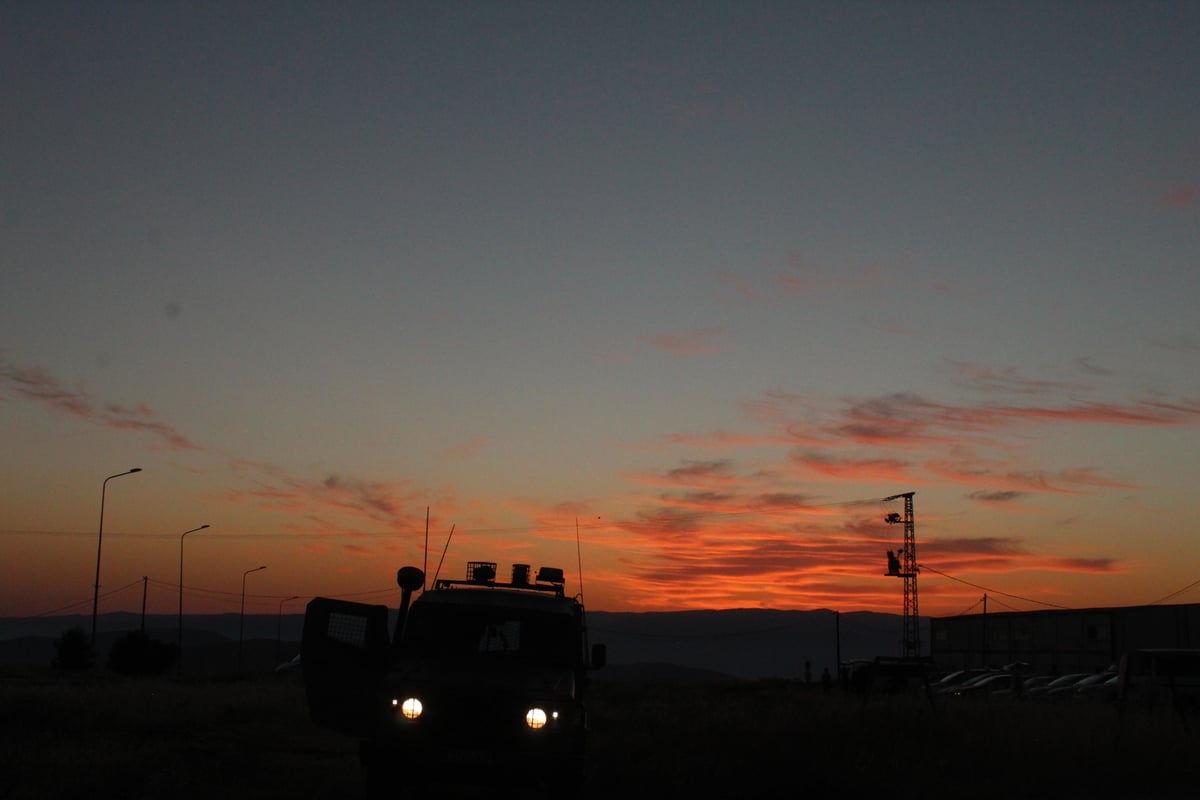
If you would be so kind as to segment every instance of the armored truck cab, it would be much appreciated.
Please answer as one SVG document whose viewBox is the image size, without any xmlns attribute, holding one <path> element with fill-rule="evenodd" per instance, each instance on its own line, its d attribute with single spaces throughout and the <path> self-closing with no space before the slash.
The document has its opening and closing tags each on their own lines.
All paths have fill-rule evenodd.
<svg viewBox="0 0 1200 800">
<path fill-rule="evenodd" d="M 467 580 L 439 580 L 410 603 L 410 595 L 425 582 L 420 570 L 405 568 L 398 577 L 404 592 L 391 637 L 387 635 L 387 608 L 321 598 L 311 601 L 306 614 L 302 659 L 310 713 L 315 722 L 359 738 L 369 793 L 395 795 L 397 788 L 445 783 L 448 779 L 482 785 L 514 782 L 568 796 L 578 790 L 583 776 L 587 729 L 585 698 L 588 670 L 604 665 L 604 645 L 589 646 L 584 608 L 580 599 L 564 596 L 562 570 L 543 567 L 532 580 L 528 565 L 514 565 L 511 583 L 496 582 L 494 562 L 469 562 Z"/>
</svg>

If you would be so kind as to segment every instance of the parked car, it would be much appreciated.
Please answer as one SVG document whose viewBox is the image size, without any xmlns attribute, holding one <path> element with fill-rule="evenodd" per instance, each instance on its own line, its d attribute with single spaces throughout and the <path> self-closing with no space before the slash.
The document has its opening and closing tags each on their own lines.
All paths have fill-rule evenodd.
<svg viewBox="0 0 1200 800">
<path fill-rule="evenodd" d="M 1037 675 L 1026 678 L 1021 685 L 1021 692 L 1024 696 L 1032 693 L 1036 693 L 1053 681 L 1059 676 L 1052 675 Z"/>
<path fill-rule="evenodd" d="M 1033 688 L 1026 693 L 1027 697 L 1033 699 L 1061 699 L 1063 692 L 1070 692 L 1074 685 L 1092 673 L 1070 673 L 1058 677 L 1042 686 Z"/>
<path fill-rule="evenodd" d="M 986 697 L 1002 693 L 1011 694 L 1019 684 L 1019 676 L 1010 672 L 995 672 L 976 679 L 949 692 L 952 697 Z"/>
<path fill-rule="evenodd" d="M 986 668 L 967 668 L 952 672 L 935 681 L 931 686 L 932 690 L 939 694 L 946 690 L 959 686 L 966 682 L 977 679 L 983 676 L 994 673 L 994 670 Z"/>
<path fill-rule="evenodd" d="M 1095 700 L 1109 702 L 1116 701 L 1118 692 L 1118 673 L 1114 671 L 1108 671 L 1084 678 L 1075 685 L 1073 697 L 1078 700 Z"/>
</svg>

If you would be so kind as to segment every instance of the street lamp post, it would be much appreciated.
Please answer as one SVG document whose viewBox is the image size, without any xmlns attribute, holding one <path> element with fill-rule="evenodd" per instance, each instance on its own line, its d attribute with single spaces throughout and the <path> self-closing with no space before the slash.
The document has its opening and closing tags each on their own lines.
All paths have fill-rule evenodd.
<svg viewBox="0 0 1200 800">
<path fill-rule="evenodd" d="M 248 574 L 267 569 L 266 564 L 258 567 L 247 570 L 243 573 L 241 600 L 241 606 L 239 630 L 238 665 L 237 672 L 239 676 L 242 671 L 242 663 L 244 632 L 244 615 L 246 578 Z"/>
<path fill-rule="evenodd" d="M 183 621 L 183 572 L 184 554 L 183 545 L 184 539 L 188 534 L 206 529 L 210 526 L 206 524 L 186 531 L 181 535 L 180 540 L 179 581 L 178 633 L 177 648 L 178 648 L 177 659 L 178 670 L 182 672 L 182 643 Z"/>
<path fill-rule="evenodd" d="M 277 638 L 276 655 L 275 659 L 277 666 L 280 662 L 281 654 L 282 611 L 283 604 L 292 600 L 298 599 L 300 596 L 291 596 L 280 601 L 277 622 Z"/>
<path fill-rule="evenodd" d="M 106 477 L 102 484 L 102 490 L 96 564 L 91 639 L 91 647 L 95 648 L 97 624 L 98 598 L 100 571 L 104 507 L 107 482 L 112 479 L 142 471 L 140 467 L 135 467 L 124 472 Z"/>
</svg>

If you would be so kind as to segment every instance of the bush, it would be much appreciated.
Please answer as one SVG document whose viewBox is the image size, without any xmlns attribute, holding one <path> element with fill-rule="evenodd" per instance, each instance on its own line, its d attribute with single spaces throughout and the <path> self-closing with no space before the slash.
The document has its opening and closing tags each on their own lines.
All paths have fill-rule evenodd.
<svg viewBox="0 0 1200 800">
<path fill-rule="evenodd" d="M 132 632 L 115 641 L 108 659 L 108 667 L 116 672 L 127 675 L 160 675 L 166 673 L 175 662 L 178 655 L 177 645 L 165 643 L 152 638 L 141 632 Z"/>
<path fill-rule="evenodd" d="M 80 627 L 76 626 L 62 633 L 55 644 L 56 656 L 53 662 L 54 667 L 60 669 L 86 669 L 91 667 L 94 655 L 89 638 Z"/>
</svg>

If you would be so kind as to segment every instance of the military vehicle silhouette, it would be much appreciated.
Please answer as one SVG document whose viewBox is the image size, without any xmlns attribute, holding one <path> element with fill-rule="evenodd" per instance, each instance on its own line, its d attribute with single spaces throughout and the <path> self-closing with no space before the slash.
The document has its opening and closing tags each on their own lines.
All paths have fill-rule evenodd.
<svg viewBox="0 0 1200 800">
<path fill-rule="evenodd" d="M 395 796 L 398 788 L 435 787 L 450 781 L 482 786 L 519 781 L 524 788 L 545 790 L 561 797 L 578 793 L 583 785 L 588 727 L 585 699 L 589 670 L 605 665 L 606 646 L 589 644 L 583 600 L 565 595 L 563 570 L 544 566 L 533 576 L 529 565 L 515 563 L 509 583 L 497 582 L 495 562 L 469 562 L 465 580 L 437 580 L 427 589 L 422 569 L 404 566 L 396 577 L 403 594 L 390 637 L 387 607 L 319 597 L 307 604 L 301 658 L 310 716 L 316 724 L 359 738 L 369 796 Z"/>
</svg>

